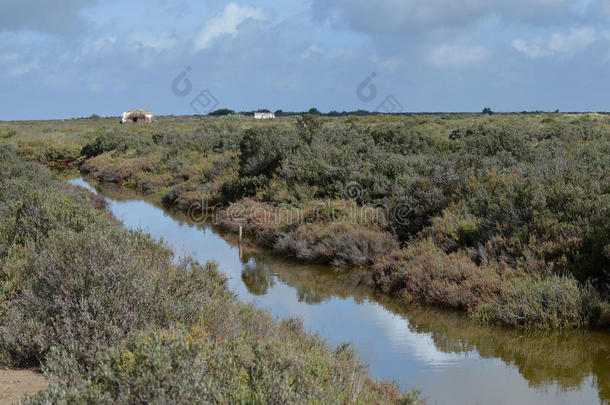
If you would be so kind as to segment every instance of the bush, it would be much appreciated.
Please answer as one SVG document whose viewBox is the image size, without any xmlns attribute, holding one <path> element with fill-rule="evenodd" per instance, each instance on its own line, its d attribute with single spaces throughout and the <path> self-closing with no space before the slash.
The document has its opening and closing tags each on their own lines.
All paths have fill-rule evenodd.
<svg viewBox="0 0 610 405">
<path fill-rule="evenodd" d="M 392 236 L 377 229 L 371 229 L 353 224 L 303 224 L 293 231 L 284 233 L 278 238 L 273 247 L 279 253 L 290 256 L 309 263 L 329 263 L 335 265 L 349 265 L 362 266 L 374 264 L 377 259 L 397 248 L 398 244 Z"/>
<path fill-rule="evenodd" d="M 114 130 L 112 131 L 106 132 L 96 138 L 95 141 L 84 146 L 81 151 L 81 155 L 87 158 L 94 157 L 106 152 L 112 151 L 125 152 L 130 146 L 135 147 L 142 142 L 136 136 Z"/>
<path fill-rule="evenodd" d="M 139 403 L 227 403 L 282 404 L 314 401 L 321 403 L 342 402 L 398 402 L 400 397 L 392 385 L 368 381 L 349 346 L 330 351 L 313 338 L 307 338 L 298 322 L 287 321 L 270 333 L 267 342 L 260 341 L 245 331 L 229 339 L 212 340 L 204 327 L 170 329 L 157 332 L 143 333 L 131 339 L 125 347 L 112 349 L 106 353 L 98 366 L 84 376 L 53 385 L 50 389 L 31 398 L 27 403 L 38 404 L 63 402 L 74 403 L 88 402 L 116 404 Z M 52 365 L 58 370 L 73 370 L 72 358 L 56 355 Z M 403 398 L 402 403 L 417 403 L 416 396 L 410 393 Z M 350 368 L 353 374 L 343 373 Z"/>
<path fill-rule="evenodd" d="M 5 139 L 9 139 L 14 137 L 18 134 L 17 133 L 14 129 L 8 129 L 6 132 L 2 133 L 1 137 Z"/>
<path fill-rule="evenodd" d="M 284 321 L 279 329 L 266 319 L 270 329 L 264 342 L 244 330 L 230 338 L 210 339 L 210 334 L 204 327 L 171 329 L 155 332 L 143 333 L 131 339 L 125 347 L 114 349 L 106 353 L 100 365 L 85 376 L 63 384 L 59 384 L 31 399 L 29 403 L 81 402 L 130 403 L 135 400 L 141 403 L 235 403 L 278 404 L 306 402 L 333 403 L 357 402 L 366 403 L 381 401 L 385 403 L 396 402 L 400 399 L 392 385 L 368 381 L 350 346 L 342 346 L 332 352 L 315 338 L 307 337 L 298 321 Z M 56 356 L 54 366 L 59 369 L 73 369 L 69 359 Z M 403 403 L 415 403 L 417 398 L 409 394 Z M 252 316 L 261 315 L 251 310 L 247 313 Z M 351 375 L 343 370 L 353 370 Z"/>
<path fill-rule="evenodd" d="M 514 278 L 503 282 L 500 292 L 493 301 L 478 308 L 474 315 L 478 319 L 491 323 L 520 328 L 537 328 L 560 329 L 579 327 L 587 327 L 595 323 L 600 315 L 600 305 L 597 295 L 590 286 L 582 286 L 571 277 L 553 276 L 543 278 L 536 276 L 524 278 Z"/>
<path fill-rule="evenodd" d="M 398 199 L 394 198 L 389 205 L 389 218 L 392 226 L 399 240 L 404 242 L 429 225 L 431 218 L 439 214 L 448 202 L 442 189 L 434 185 L 427 179 L 420 178 L 410 183 L 405 190 L 405 197 Z"/>
<path fill-rule="evenodd" d="M 216 296 L 224 291 L 224 281 L 213 266 L 202 267 L 191 263 L 175 268 L 170 264 L 171 255 L 145 236 L 115 229 L 104 233 L 91 231 L 76 232 L 55 231 L 49 234 L 49 240 L 42 249 L 27 254 L 25 272 L 28 282 L 17 297 L 6 303 L 6 313 L 0 333 L 0 349 L 9 354 L 15 365 L 32 366 L 45 357 L 51 347 L 69 349 L 81 365 L 93 366 L 107 346 L 122 344 L 129 335 L 150 325 L 167 326 L 173 322 L 191 323 L 201 312 L 200 308 L 212 309 Z M 139 255 L 144 251 L 149 252 L 146 260 Z"/>
<path fill-rule="evenodd" d="M 269 183 L 269 178 L 264 175 L 260 175 L 252 177 L 247 177 L 230 180 L 222 184 L 221 191 L 223 201 L 228 202 L 233 202 L 242 198 L 255 196 L 260 191 Z"/>
<path fill-rule="evenodd" d="M 240 142 L 239 175 L 243 177 L 250 177 L 265 176 L 269 178 L 280 166 L 290 148 L 290 138 L 283 134 L 279 134 L 267 128 L 253 128 L 246 131 Z"/>
<path fill-rule="evenodd" d="M 408 301 L 413 300 L 432 305 L 469 310 L 473 310 L 481 305 L 492 301 L 496 296 L 500 287 L 500 275 L 496 269 L 488 266 L 478 266 L 469 258 L 462 253 L 447 254 L 434 245 L 431 239 L 408 247 L 395 253 L 376 264 L 373 268 L 373 281 L 376 288 L 388 293 L 392 293 L 403 297 Z"/>
<path fill-rule="evenodd" d="M 610 330 L 610 303 L 606 302 L 602 302 L 600 306 L 600 316 L 596 326 L 599 328 L 603 329 Z"/>
<path fill-rule="evenodd" d="M 424 232 L 425 236 L 433 238 L 438 246 L 448 253 L 474 246 L 483 241 L 481 233 L 481 219 L 457 207 L 450 209 L 443 210 L 442 216 L 432 218 L 432 224 Z"/>
</svg>

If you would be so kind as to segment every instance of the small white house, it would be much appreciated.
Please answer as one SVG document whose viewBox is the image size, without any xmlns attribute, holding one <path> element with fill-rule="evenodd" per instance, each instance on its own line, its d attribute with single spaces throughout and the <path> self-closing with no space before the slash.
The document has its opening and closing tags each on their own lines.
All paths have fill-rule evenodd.
<svg viewBox="0 0 610 405">
<path fill-rule="evenodd" d="M 254 118 L 257 119 L 274 119 L 276 118 L 274 113 L 268 112 L 255 112 L 254 114 Z"/>
</svg>

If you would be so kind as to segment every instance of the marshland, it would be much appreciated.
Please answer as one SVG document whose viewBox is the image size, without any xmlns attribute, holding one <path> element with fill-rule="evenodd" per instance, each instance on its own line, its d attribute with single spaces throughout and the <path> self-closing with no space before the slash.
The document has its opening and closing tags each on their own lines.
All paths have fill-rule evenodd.
<svg viewBox="0 0 610 405">
<path fill-rule="evenodd" d="M 423 0 L 221 0 L 130 0 L 0 0 L 0 405 L 160 404 L 217 404 L 610 405 L 610 80 L 610 0 Z"/>
<path fill-rule="evenodd" d="M 160 117 L 153 123 L 121 125 L 117 117 L 45 121 L 0 122 L 2 153 L 2 308 L 0 326 L 0 361 L 12 368 L 42 368 L 51 386 L 28 400 L 32 403 L 64 401 L 127 402 L 141 401 L 284 402 L 449 402 L 496 402 L 506 398 L 500 383 L 524 403 L 608 401 L 610 298 L 610 117 L 602 114 L 522 114 L 349 115 L 338 118 L 305 113 L 262 122 L 240 114 L 217 117 Z M 477 377 L 485 388 L 458 395 L 450 381 L 461 381 Z"/>
</svg>

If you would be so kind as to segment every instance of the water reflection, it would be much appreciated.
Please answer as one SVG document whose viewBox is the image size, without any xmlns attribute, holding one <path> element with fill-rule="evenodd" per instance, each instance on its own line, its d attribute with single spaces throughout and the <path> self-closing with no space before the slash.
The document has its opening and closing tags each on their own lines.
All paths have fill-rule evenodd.
<svg viewBox="0 0 610 405">
<path fill-rule="evenodd" d="M 388 297 L 375 295 L 367 286 L 367 274 L 362 271 L 298 264 L 245 244 L 239 250 L 236 238 L 213 230 L 205 224 L 192 225 L 182 213 L 166 211 L 119 189 L 104 187 L 102 193 L 109 198 L 111 211 L 130 228 L 140 228 L 169 243 L 179 255 L 189 254 L 201 261 L 214 260 L 229 278 L 229 287 L 242 299 L 268 309 L 278 317 L 300 316 L 307 328 L 316 332 L 333 344 L 346 340 L 352 341 L 361 358 L 370 363 L 371 372 L 375 378 L 394 379 L 405 389 L 419 388 L 430 404 L 472 404 L 476 403 L 517 404 L 570 404 L 607 403 L 610 399 L 610 334 L 579 332 L 560 333 L 528 333 L 483 327 L 472 323 L 460 313 L 417 307 L 406 307 Z"/>
<path fill-rule="evenodd" d="M 359 302 L 369 299 L 374 299 L 390 312 L 407 317 L 409 330 L 416 334 L 427 334 L 441 353 L 450 354 L 474 353 L 483 358 L 500 359 L 508 366 L 515 366 L 521 375 L 528 380 L 530 387 L 541 388 L 556 383 L 564 392 L 578 390 L 590 382 L 599 391 L 599 398 L 608 401 L 610 397 L 610 335 L 602 332 L 569 331 L 560 333 L 538 332 L 526 332 L 485 327 L 473 323 L 461 313 L 412 306 L 408 308 L 387 297 L 373 295 L 365 286 L 366 275 L 355 271 L 338 274 L 327 269 L 301 265 L 270 257 L 252 248 L 248 251 L 248 264 L 243 270 L 251 272 L 259 269 L 265 274 L 257 276 L 251 274 L 252 279 L 273 283 L 274 277 L 296 288 L 301 300 L 301 291 L 307 291 L 319 298 L 312 302 L 318 303 L 332 296 L 346 297 L 346 290 Z M 436 363 L 447 366 L 447 357 Z M 261 287 L 247 285 L 255 289 Z M 249 265 L 257 262 L 256 266 Z"/>
<path fill-rule="evenodd" d="M 340 294 L 327 293 L 325 288 L 321 288 L 320 285 L 302 282 L 299 280 L 311 277 L 316 279 L 322 285 L 333 283 L 338 287 L 346 288 L 346 284 L 338 285 L 347 277 L 340 277 L 335 273 L 322 266 L 313 266 L 297 265 L 298 270 L 292 273 L 292 269 L 295 265 L 292 261 L 284 260 L 266 254 L 251 246 L 242 247 L 243 262 L 242 279 L 251 294 L 256 295 L 262 295 L 261 291 L 267 292 L 269 288 L 274 286 L 277 280 L 294 288 L 297 300 L 309 304 L 319 304 L 329 300 L 332 296 L 336 296 Z M 230 245 L 236 242 L 229 236 L 224 238 Z M 353 291 L 343 296 L 343 298 L 354 295 Z M 287 269 L 291 271 L 281 271 Z"/>
<path fill-rule="evenodd" d="M 259 296 L 266 295 L 269 289 L 275 285 L 275 276 L 264 261 L 251 260 L 247 257 L 243 262 L 243 268 L 241 278 L 248 289 L 253 295 Z"/>
<path fill-rule="evenodd" d="M 543 388 L 550 383 L 556 383 L 566 391 L 578 389 L 590 381 L 589 377 L 594 376 L 594 385 L 599 391 L 600 398 L 607 401 L 610 397 L 610 338 L 609 334 L 574 331 L 559 333 L 534 333 L 524 334 L 517 331 L 492 329 L 473 325 L 460 316 L 438 313 L 433 316 L 425 309 L 409 310 L 408 315 L 411 322 L 411 330 L 417 333 L 430 333 L 437 349 L 446 353 L 458 353 L 466 351 L 475 351 L 484 358 L 500 358 L 508 365 L 514 365 L 533 387 Z"/>
</svg>

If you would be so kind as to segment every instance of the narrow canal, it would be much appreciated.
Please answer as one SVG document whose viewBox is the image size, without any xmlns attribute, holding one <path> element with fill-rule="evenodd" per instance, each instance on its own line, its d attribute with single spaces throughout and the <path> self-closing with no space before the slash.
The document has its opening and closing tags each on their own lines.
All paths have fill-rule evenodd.
<svg viewBox="0 0 610 405">
<path fill-rule="evenodd" d="M 587 332 L 549 333 L 528 333 L 484 327 L 471 323 L 463 314 L 418 307 L 404 308 L 390 298 L 373 296 L 369 291 L 358 287 L 361 272 L 328 267 L 298 264 L 253 247 L 238 247 L 235 237 L 217 232 L 207 223 L 194 224 L 184 214 L 168 211 L 138 196 L 110 186 L 93 187 L 81 178 L 70 182 L 98 192 L 107 198 L 109 210 L 129 228 L 140 229 L 165 242 L 180 256 L 190 255 L 201 262 L 215 261 L 228 278 L 230 287 L 242 301 L 251 302 L 279 317 L 301 317 L 307 330 L 317 333 L 331 344 L 347 341 L 352 342 L 362 360 L 369 364 L 372 377 L 397 381 L 402 389 L 418 389 L 429 404 L 589 404 L 610 403 L 610 334 Z"/>
</svg>

